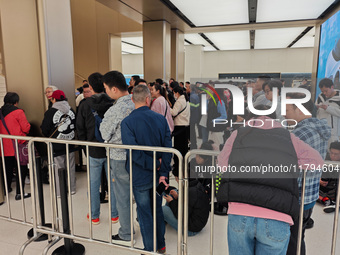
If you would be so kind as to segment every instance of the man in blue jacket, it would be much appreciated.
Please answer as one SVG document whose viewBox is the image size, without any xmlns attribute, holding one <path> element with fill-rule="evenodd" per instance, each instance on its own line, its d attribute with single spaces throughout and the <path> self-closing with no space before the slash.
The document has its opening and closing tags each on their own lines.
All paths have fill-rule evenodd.
<svg viewBox="0 0 340 255">
<path fill-rule="evenodd" d="M 136 145 L 166 147 L 172 148 L 170 132 L 166 119 L 161 115 L 149 109 L 151 98 L 149 89 L 143 85 L 139 85 L 134 88 L 132 99 L 135 104 L 135 110 L 132 111 L 131 114 L 122 121 L 121 125 L 122 143 L 128 145 Z M 132 150 L 132 171 L 133 191 L 137 206 L 137 212 L 145 250 L 149 251 L 153 251 L 153 212 L 152 208 L 153 190 L 153 152 Z M 162 208 L 162 197 L 157 195 L 156 200 L 157 248 L 157 252 L 161 253 L 165 253 L 165 241 L 164 237 L 165 231 L 165 226 Z M 156 153 L 156 175 L 157 183 L 163 182 L 167 187 L 168 185 L 166 181 L 170 170 L 170 164 L 172 155 L 169 153 Z M 127 153 L 127 171 L 130 172 L 129 157 L 129 153 Z"/>
</svg>

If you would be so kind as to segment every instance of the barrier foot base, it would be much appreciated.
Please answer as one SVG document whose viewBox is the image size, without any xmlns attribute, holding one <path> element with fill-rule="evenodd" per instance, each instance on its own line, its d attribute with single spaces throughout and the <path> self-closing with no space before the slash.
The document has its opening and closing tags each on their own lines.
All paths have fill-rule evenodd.
<svg viewBox="0 0 340 255">
<path fill-rule="evenodd" d="M 85 247 L 82 245 L 77 243 L 73 243 L 70 253 L 67 253 L 66 249 L 64 245 L 59 247 L 55 250 L 53 251 L 52 255 L 70 255 L 68 254 L 77 255 L 84 255 L 85 253 Z"/>
<path fill-rule="evenodd" d="M 38 242 L 48 240 L 48 236 L 47 234 L 43 234 L 38 238 L 33 241 Z M 29 239 L 33 237 L 34 235 L 34 233 L 33 228 L 31 229 L 27 232 L 27 238 Z M 49 228 L 52 228 L 52 224 L 48 224 L 50 223 L 42 225 Z"/>
</svg>

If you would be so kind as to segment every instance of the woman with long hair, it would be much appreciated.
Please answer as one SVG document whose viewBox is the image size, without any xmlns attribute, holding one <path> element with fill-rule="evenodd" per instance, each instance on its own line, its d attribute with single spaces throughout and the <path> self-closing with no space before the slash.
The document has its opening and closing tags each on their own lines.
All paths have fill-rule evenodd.
<svg viewBox="0 0 340 255">
<path fill-rule="evenodd" d="M 189 103 L 186 99 L 182 87 L 176 86 L 173 90 L 176 101 L 171 111 L 171 115 L 173 116 L 174 122 L 175 127 L 173 132 L 174 140 L 174 148 L 180 151 L 184 158 L 185 154 L 188 152 L 189 134 L 190 107 Z M 176 156 L 174 159 L 174 165 L 173 174 L 178 177 L 178 159 Z"/>
<path fill-rule="evenodd" d="M 151 95 L 154 99 L 151 105 L 151 110 L 156 112 L 162 115 L 166 118 L 171 134 L 172 133 L 174 129 L 174 124 L 171 113 L 171 109 L 169 100 L 168 100 L 166 92 L 164 88 L 159 84 L 154 84 L 154 85 L 150 87 L 150 89 Z"/>
</svg>

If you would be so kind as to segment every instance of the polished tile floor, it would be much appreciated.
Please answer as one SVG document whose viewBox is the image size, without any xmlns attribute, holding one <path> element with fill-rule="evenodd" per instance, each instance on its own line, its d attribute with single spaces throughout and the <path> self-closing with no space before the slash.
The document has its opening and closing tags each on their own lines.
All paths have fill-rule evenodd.
<svg viewBox="0 0 340 255">
<path fill-rule="evenodd" d="M 315 222 L 315 227 L 306 231 L 307 254 L 317 255 L 322 254 L 330 254 L 334 215 L 333 213 L 327 214 L 322 211 L 322 206 L 317 204 L 314 210 L 313 218 Z M 75 234 L 83 236 L 89 236 L 89 223 L 86 218 L 88 209 L 87 200 L 87 193 L 86 172 L 77 172 L 77 193 L 72 196 L 72 205 L 73 209 Z M 19 254 L 19 250 L 21 246 L 27 239 L 27 232 L 30 227 L 0 219 L 0 255 L 10 255 Z M 213 250 L 216 255 L 228 254 L 227 241 L 227 216 L 214 216 L 214 245 Z M 188 238 L 188 254 L 209 254 L 210 232 L 210 219 L 207 225 L 197 236 Z M 104 240 L 108 240 L 109 234 L 108 204 L 101 204 L 101 224 L 93 226 L 93 235 L 95 239 Z M 82 242 L 86 249 L 86 254 L 94 255 L 119 254 L 141 254 L 133 252 L 96 244 L 91 244 L 86 242 Z M 166 233 L 167 254 L 177 254 L 177 237 L 176 233 L 171 227 L 167 226 Z M 19 220 L 23 218 L 22 202 L 14 200 L 14 191 L 10 195 L 11 215 Z M 42 254 L 47 244 L 47 241 L 31 243 L 23 254 L 32 255 Z M 50 215 L 51 208 L 49 194 L 49 185 L 44 185 L 46 215 Z M 27 209 L 26 214 L 27 221 L 31 221 L 32 212 L 31 207 L 31 199 L 25 199 L 25 205 Z M 136 227 L 136 247 L 142 248 L 142 239 L 138 227 Z M 8 216 L 7 203 L 0 207 L 0 216 Z M 120 223 L 112 225 L 112 234 L 117 233 Z M 60 241 L 49 251 L 48 255 L 57 247 L 64 243 Z M 338 237 L 338 244 L 336 254 L 340 254 L 340 237 Z M 26 185 L 26 192 L 29 191 L 29 185 Z M 175 181 L 171 178 L 171 185 Z M 50 222 L 48 216 L 46 222 Z"/>
</svg>

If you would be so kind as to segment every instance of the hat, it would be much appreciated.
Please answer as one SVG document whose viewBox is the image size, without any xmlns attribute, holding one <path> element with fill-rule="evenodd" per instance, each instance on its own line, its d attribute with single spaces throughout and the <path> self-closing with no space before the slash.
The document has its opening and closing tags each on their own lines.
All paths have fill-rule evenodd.
<svg viewBox="0 0 340 255">
<path fill-rule="evenodd" d="M 56 99 L 57 100 L 65 100 L 66 98 L 64 92 L 61 90 L 57 90 L 55 91 L 54 91 L 51 97 Z"/>
</svg>

